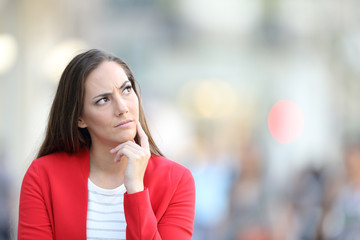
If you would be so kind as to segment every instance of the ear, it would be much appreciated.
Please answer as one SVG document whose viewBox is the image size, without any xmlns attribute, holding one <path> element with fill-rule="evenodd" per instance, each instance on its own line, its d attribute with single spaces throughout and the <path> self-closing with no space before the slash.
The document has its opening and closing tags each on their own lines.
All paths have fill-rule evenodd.
<svg viewBox="0 0 360 240">
<path fill-rule="evenodd" d="M 87 126 L 87 125 L 83 119 L 79 118 L 78 121 L 78 127 L 81 128 L 86 128 Z"/>
</svg>

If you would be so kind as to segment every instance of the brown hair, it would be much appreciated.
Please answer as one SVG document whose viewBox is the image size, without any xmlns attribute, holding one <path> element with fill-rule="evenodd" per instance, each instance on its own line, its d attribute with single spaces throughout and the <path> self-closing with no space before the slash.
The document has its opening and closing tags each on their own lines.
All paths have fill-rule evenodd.
<svg viewBox="0 0 360 240">
<path fill-rule="evenodd" d="M 67 66 L 62 74 L 52 106 L 50 111 L 48 124 L 44 141 L 37 155 L 38 158 L 55 152 L 60 152 L 75 153 L 85 147 L 90 148 L 91 144 L 91 138 L 87 128 L 78 128 L 78 121 L 83 109 L 85 90 L 85 82 L 88 75 L 104 61 L 112 61 L 118 63 L 124 70 L 139 100 L 139 121 L 141 125 L 148 137 L 151 153 L 162 156 L 163 155 L 155 143 L 150 133 L 146 120 L 143 108 L 138 85 L 129 66 L 121 59 L 106 52 L 95 49 L 91 49 L 74 57 Z M 139 144 L 139 138 L 136 134 L 135 141 Z"/>
</svg>

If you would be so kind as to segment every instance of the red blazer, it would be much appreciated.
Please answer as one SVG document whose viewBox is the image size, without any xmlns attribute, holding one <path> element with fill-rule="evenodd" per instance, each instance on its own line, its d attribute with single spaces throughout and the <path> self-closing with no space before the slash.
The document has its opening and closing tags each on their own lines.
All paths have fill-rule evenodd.
<svg viewBox="0 0 360 240">
<path fill-rule="evenodd" d="M 88 197 L 89 157 L 88 149 L 84 149 L 78 153 L 70 155 L 65 153 L 54 153 L 34 160 L 25 175 L 22 184 L 20 196 L 18 239 L 34 239 L 38 240 L 55 239 L 59 240 L 80 239 L 86 239 L 86 224 Z M 152 155 L 149 161 L 144 178 L 145 191 L 124 195 L 124 210 L 127 223 L 126 239 L 177 239 L 182 240 L 191 239 L 193 227 L 195 202 L 195 187 L 193 178 L 190 171 L 184 167 L 163 157 Z"/>
</svg>

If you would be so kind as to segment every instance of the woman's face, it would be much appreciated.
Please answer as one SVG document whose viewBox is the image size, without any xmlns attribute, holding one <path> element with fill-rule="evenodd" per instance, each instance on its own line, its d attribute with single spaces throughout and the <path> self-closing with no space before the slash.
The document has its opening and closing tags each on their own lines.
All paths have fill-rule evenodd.
<svg viewBox="0 0 360 240">
<path fill-rule="evenodd" d="M 85 93 L 83 111 L 78 123 L 79 128 L 87 128 L 91 137 L 92 145 L 105 145 L 111 147 L 115 146 L 126 141 L 133 140 L 136 134 L 136 124 L 139 118 L 139 105 L 138 98 L 132 87 L 131 83 L 122 67 L 118 63 L 110 61 L 106 61 L 101 64 L 89 74 L 85 81 Z"/>
</svg>

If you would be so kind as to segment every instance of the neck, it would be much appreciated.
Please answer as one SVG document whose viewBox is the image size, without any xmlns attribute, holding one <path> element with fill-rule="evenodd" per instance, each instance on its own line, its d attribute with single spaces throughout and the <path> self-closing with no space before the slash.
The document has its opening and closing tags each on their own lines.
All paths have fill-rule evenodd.
<svg viewBox="0 0 360 240">
<path fill-rule="evenodd" d="M 111 146 L 100 146 L 95 144 L 91 146 L 89 153 L 90 155 L 90 170 L 89 177 L 92 182 L 96 185 L 103 188 L 114 188 L 123 184 L 124 175 L 124 171 L 126 166 L 126 160 L 118 162 L 114 162 L 115 154 L 110 153 Z"/>
</svg>

